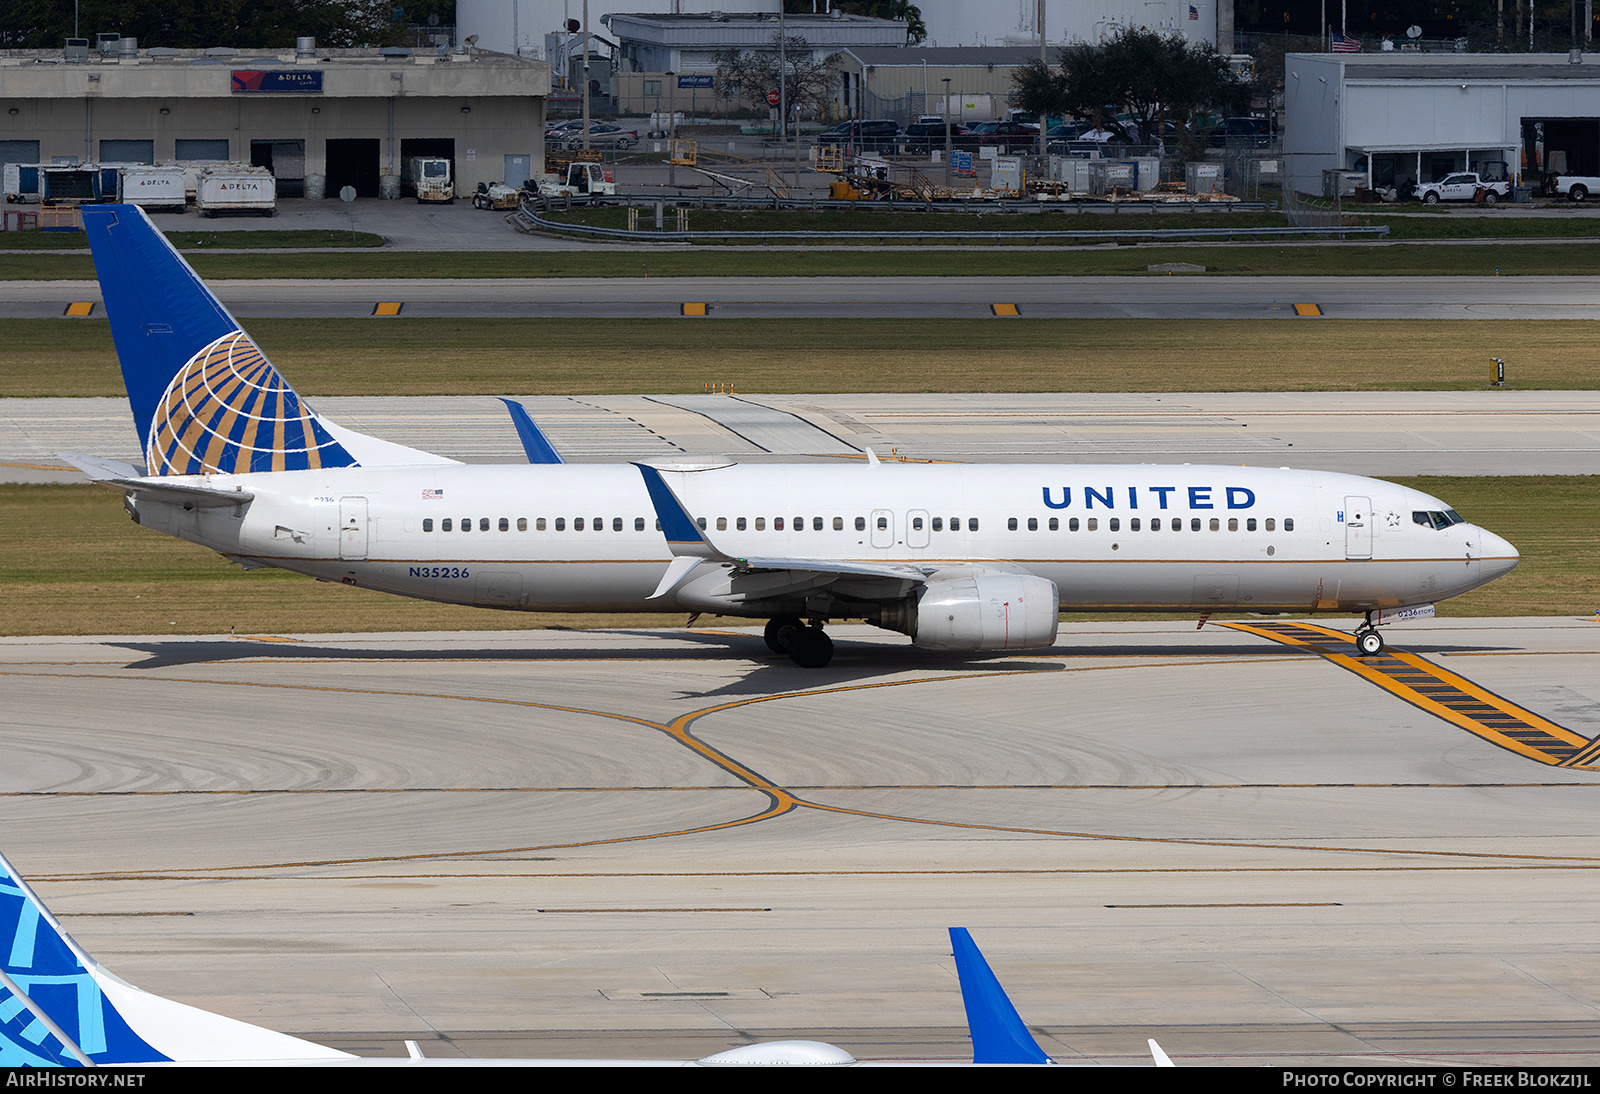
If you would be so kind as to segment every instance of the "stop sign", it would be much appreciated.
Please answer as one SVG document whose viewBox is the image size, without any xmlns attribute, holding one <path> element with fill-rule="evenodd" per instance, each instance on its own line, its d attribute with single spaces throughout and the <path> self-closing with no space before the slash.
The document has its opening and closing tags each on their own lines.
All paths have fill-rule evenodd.
<svg viewBox="0 0 1600 1094">
<path fill-rule="evenodd" d="M 768 92 L 767 97 L 767 101 L 770 106 L 777 106 L 780 102 L 780 94 L 776 89 Z"/>
</svg>

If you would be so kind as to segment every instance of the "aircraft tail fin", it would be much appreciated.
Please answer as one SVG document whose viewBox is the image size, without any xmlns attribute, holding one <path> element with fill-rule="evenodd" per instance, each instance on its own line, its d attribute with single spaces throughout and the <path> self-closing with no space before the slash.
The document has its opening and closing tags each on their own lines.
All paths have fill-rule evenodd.
<svg viewBox="0 0 1600 1094">
<path fill-rule="evenodd" d="M 294 470 L 373 464 L 454 462 L 354 433 L 322 420 L 288 384 L 233 317 L 137 205 L 84 206 L 83 219 L 149 475 L 172 475 Z"/>
<path fill-rule="evenodd" d="M 1052 1062 L 1035 1041 L 966 928 L 950 928 L 949 932 L 973 1045 L 975 1064 L 1048 1064 Z"/>
<path fill-rule="evenodd" d="M 0 1066 L 81 1066 L 172 1061 L 249 1061 L 339 1059 L 350 1055 L 146 993 L 101 968 L 70 937 L 8 861 L 0 855 Z"/>
</svg>

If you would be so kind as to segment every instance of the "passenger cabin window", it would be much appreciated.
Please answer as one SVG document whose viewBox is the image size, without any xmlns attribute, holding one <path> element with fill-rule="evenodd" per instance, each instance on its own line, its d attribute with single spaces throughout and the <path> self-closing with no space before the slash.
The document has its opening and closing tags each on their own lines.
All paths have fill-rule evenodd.
<svg viewBox="0 0 1600 1094">
<path fill-rule="evenodd" d="M 839 516 L 832 517 L 832 528 L 836 531 L 844 530 L 844 522 L 843 518 Z"/>
<path fill-rule="evenodd" d="M 1274 518 L 1265 518 L 1265 531 L 1271 532 L 1276 530 L 1276 523 Z"/>
<path fill-rule="evenodd" d="M 1059 518 L 1051 517 L 1048 522 L 1048 527 L 1050 531 L 1059 531 Z"/>
<path fill-rule="evenodd" d="M 944 530 L 944 519 L 939 517 L 934 517 L 931 521 L 931 525 L 932 531 L 939 532 Z"/>
<path fill-rule="evenodd" d="M 727 531 L 727 517 L 719 517 L 716 522 L 717 530 L 720 531 Z"/>
<path fill-rule="evenodd" d="M 741 531 L 746 530 L 746 517 L 740 517 L 736 519 L 736 530 Z"/>
<path fill-rule="evenodd" d="M 605 530 L 605 519 L 602 517 L 595 517 L 593 524 L 593 530 L 600 532 Z"/>
<path fill-rule="evenodd" d="M 1108 526 L 1110 531 L 1116 532 L 1120 530 L 1120 518 L 1109 518 Z"/>
<path fill-rule="evenodd" d="M 854 526 L 856 531 L 866 531 L 866 520 L 864 517 L 858 516 L 854 520 Z"/>
<path fill-rule="evenodd" d="M 1069 518 L 1068 526 L 1068 530 L 1072 532 L 1076 532 L 1080 530 L 1080 522 L 1078 518 L 1074 517 Z"/>
<path fill-rule="evenodd" d="M 1008 519 L 1008 530 L 1013 531 L 1018 530 L 1018 518 L 1012 517 Z"/>
<path fill-rule="evenodd" d="M 696 523 L 699 529 L 703 531 L 707 529 L 707 521 L 705 517 L 696 518 Z"/>
<path fill-rule="evenodd" d="M 585 528 L 585 518 L 575 518 L 573 521 L 573 529 L 576 531 L 583 531 Z"/>
<path fill-rule="evenodd" d="M 766 529 L 766 518 L 762 517 L 758 517 L 754 519 L 754 526 L 756 531 L 762 531 Z"/>
<path fill-rule="evenodd" d="M 1283 522 L 1283 529 L 1286 531 L 1294 531 L 1294 518 L 1285 518 Z"/>
<path fill-rule="evenodd" d="M 479 530 L 483 532 L 488 532 L 491 526 L 490 519 L 485 517 L 480 519 L 479 524 Z"/>
<path fill-rule="evenodd" d="M 1202 523 L 1201 518 L 1196 517 L 1191 518 L 1190 529 L 1195 532 L 1201 531 L 1202 527 Z"/>
<path fill-rule="evenodd" d="M 888 526 L 888 518 L 885 516 L 878 516 L 876 519 L 876 528 L 879 530 L 887 530 Z"/>
<path fill-rule="evenodd" d="M 1150 531 L 1160 531 L 1162 528 L 1161 518 L 1157 517 L 1150 520 Z"/>
<path fill-rule="evenodd" d="M 509 519 L 503 517 L 498 519 L 498 530 L 502 532 L 509 531 Z"/>
<path fill-rule="evenodd" d="M 463 518 L 460 523 L 460 532 L 470 532 L 472 529 L 472 518 Z"/>
<path fill-rule="evenodd" d="M 824 518 L 820 517 L 815 517 L 813 520 L 813 531 L 819 531 L 824 530 Z"/>
<path fill-rule="evenodd" d="M 968 518 L 967 527 L 969 531 L 979 531 L 979 525 L 978 518 Z"/>
<path fill-rule="evenodd" d="M 1098 518 L 1087 518 L 1086 525 L 1086 530 L 1090 532 L 1098 530 Z"/>
<path fill-rule="evenodd" d="M 1220 530 L 1220 519 L 1214 517 L 1209 519 L 1209 530 L 1215 532 Z"/>
<path fill-rule="evenodd" d="M 911 526 L 914 530 L 921 531 L 924 526 L 924 521 L 922 517 L 916 516 L 911 519 Z"/>
<path fill-rule="evenodd" d="M 566 530 L 566 522 L 565 518 L 555 518 L 555 530 L 559 532 Z"/>
<path fill-rule="evenodd" d="M 637 532 L 643 532 L 645 529 L 645 518 L 641 517 L 636 517 L 634 523 L 634 530 Z"/>
<path fill-rule="evenodd" d="M 784 518 L 780 517 L 775 517 L 773 520 L 773 529 L 776 531 L 781 531 L 785 529 Z"/>
<path fill-rule="evenodd" d="M 1140 518 L 1135 517 L 1130 519 L 1129 524 L 1130 531 L 1137 532 L 1141 530 L 1141 523 Z"/>
<path fill-rule="evenodd" d="M 612 523 L 612 530 L 615 532 L 620 532 L 624 530 L 623 518 L 619 517 L 614 517 Z"/>
<path fill-rule="evenodd" d="M 434 522 L 432 518 L 424 518 L 423 523 L 423 532 L 432 532 L 434 529 Z"/>
<path fill-rule="evenodd" d="M 448 532 L 452 531 L 453 523 L 451 518 L 443 518 L 441 524 L 441 531 Z"/>
<path fill-rule="evenodd" d="M 1257 519 L 1252 517 L 1253 518 L 1247 518 L 1246 525 L 1246 531 L 1253 532 L 1257 530 Z"/>
</svg>

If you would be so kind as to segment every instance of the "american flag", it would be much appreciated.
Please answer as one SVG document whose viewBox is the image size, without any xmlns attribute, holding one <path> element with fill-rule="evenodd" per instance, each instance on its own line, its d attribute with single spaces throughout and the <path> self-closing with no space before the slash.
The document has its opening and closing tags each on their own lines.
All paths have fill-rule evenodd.
<svg viewBox="0 0 1600 1094">
<path fill-rule="evenodd" d="M 423 489 L 422 494 L 423 500 L 441 500 L 445 492 L 441 489 Z"/>
<path fill-rule="evenodd" d="M 1199 20 L 1199 15 L 1197 7 L 1193 5 L 1188 5 L 1188 18 L 1191 20 Z"/>
<path fill-rule="evenodd" d="M 1358 39 L 1344 36 L 1338 33 L 1331 33 L 1331 52 L 1356 53 L 1361 53 L 1361 46 Z"/>
</svg>

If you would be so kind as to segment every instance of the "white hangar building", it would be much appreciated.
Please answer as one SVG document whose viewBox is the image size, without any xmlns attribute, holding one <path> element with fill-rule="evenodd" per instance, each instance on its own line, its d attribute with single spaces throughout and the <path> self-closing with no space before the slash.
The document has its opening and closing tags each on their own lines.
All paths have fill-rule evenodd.
<svg viewBox="0 0 1600 1094">
<path fill-rule="evenodd" d="M 1428 54 L 1401 52 L 1370 54 L 1289 54 L 1286 59 L 1284 153 L 1291 184 L 1302 193 L 1322 193 L 1324 170 L 1369 170 L 1376 186 L 1435 181 L 1454 171 L 1473 170 L 1493 174 L 1500 166 L 1519 184 L 1537 185 L 1545 171 L 1600 175 L 1600 57 L 1570 54 Z"/>
</svg>

